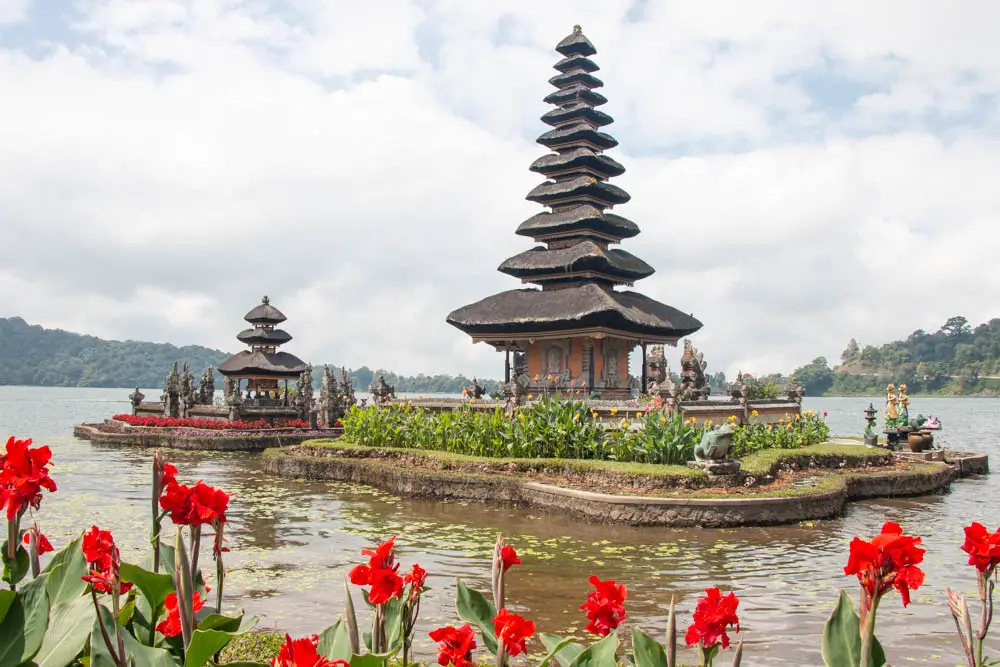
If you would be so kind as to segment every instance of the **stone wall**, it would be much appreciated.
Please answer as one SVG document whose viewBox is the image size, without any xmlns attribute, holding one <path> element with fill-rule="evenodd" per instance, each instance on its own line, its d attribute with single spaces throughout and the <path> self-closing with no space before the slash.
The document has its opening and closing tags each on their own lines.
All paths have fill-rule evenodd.
<svg viewBox="0 0 1000 667">
<path fill-rule="evenodd" d="M 296 445 L 308 440 L 325 436 L 339 436 L 343 429 L 329 429 L 321 434 L 314 430 L 304 433 L 292 430 L 263 431 L 258 435 L 225 436 L 212 431 L 201 434 L 178 435 L 169 429 L 160 429 L 144 427 L 134 427 L 111 420 L 107 421 L 113 425 L 113 430 L 107 430 L 103 424 L 82 424 L 74 426 L 74 436 L 100 444 L 131 447 L 143 447 L 209 451 L 233 451 L 256 452 L 271 448 L 278 448 Z"/>
</svg>

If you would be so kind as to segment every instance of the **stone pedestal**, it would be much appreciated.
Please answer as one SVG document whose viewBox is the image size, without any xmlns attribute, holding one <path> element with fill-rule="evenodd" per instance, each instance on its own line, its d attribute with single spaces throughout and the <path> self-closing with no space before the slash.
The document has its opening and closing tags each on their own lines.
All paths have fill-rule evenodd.
<svg viewBox="0 0 1000 667">
<path fill-rule="evenodd" d="M 878 435 L 864 435 L 864 444 L 868 446 L 878 446 Z"/>
<path fill-rule="evenodd" d="M 711 476 L 728 476 L 737 474 L 740 470 L 740 462 L 735 460 L 721 459 L 705 459 L 687 462 L 687 466 L 700 470 Z"/>
</svg>

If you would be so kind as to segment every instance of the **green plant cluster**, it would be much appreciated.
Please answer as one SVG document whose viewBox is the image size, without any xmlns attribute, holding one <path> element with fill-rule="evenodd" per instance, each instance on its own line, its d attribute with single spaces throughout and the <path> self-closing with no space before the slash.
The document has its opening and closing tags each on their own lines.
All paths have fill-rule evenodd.
<svg viewBox="0 0 1000 667">
<path fill-rule="evenodd" d="M 787 419 L 780 420 L 778 424 L 769 424 L 753 421 L 734 430 L 732 456 L 740 458 L 763 450 L 772 449 L 784 450 L 796 449 L 825 442 L 829 439 L 830 431 L 829 427 L 822 418 L 810 410 Z"/>
<path fill-rule="evenodd" d="M 682 464 L 694 459 L 694 449 L 704 434 L 705 426 L 661 410 L 644 410 L 617 415 L 615 421 L 603 424 L 584 402 L 553 397 L 540 399 L 508 416 L 500 407 L 490 411 L 463 406 L 449 412 L 432 412 L 407 404 L 399 404 L 389 407 L 354 407 L 343 418 L 345 440 L 363 445 L 445 451 L 450 453 L 493 458 L 548 458 L 601 460 L 655 464 Z M 735 427 L 734 443 L 742 454 L 769 448 L 788 449 L 816 444 L 829 438 L 829 428 L 815 415 L 804 415 L 794 419 L 791 427 L 769 428 L 762 424 Z"/>
</svg>

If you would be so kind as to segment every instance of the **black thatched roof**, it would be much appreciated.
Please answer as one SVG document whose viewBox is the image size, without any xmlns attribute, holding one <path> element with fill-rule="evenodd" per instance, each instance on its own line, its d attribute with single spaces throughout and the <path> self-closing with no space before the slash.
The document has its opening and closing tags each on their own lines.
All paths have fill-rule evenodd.
<svg viewBox="0 0 1000 667">
<path fill-rule="evenodd" d="M 554 65 L 555 69 L 561 72 L 567 72 L 575 70 L 580 70 L 591 73 L 600 70 L 599 66 L 587 57 L 579 55 L 572 55 L 561 60 Z"/>
<path fill-rule="evenodd" d="M 516 231 L 518 235 L 526 236 L 539 240 L 552 236 L 564 236 L 569 233 L 579 233 L 584 236 L 588 231 L 620 240 L 638 235 L 640 230 L 635 223 L 621 216 L 603 211 L 593 206 L 583 205 L 554 212 L 542 212 L 521 223 Z"/>
<path fill-rule="evenodd" d="M 243 351 L 232 356 L 221 363 L 218 367 L 218 371 L 225 376 L 247 376 L 295 379 L 309 366 L 295 355 L 284 352 L 266 353 L 259 351 Z"/>
<path fill-rule="evenodd" d="M 619 282 L 631 282 L 652 275 L 655 271 L 650 265 L 628 252 L 620 249 L 607 249 L 591 240 L 586 240 L 565 248 L 553 249 L 537 247 L 519 254 L 504 261 L 499 267 L 499 271 L 519 278 L 526 279 L 568 272 L 593 272 L 620 279 Z"/>
<path fill-rule="evenodd" d="M 541 120 L 548 125 L 555 127 L 575 122 L 585 121 L 596 127 L 601 127 L 613 123 L 613 117 L 584 103 L 574 103 L 569 105 L 554 109 L 541 116 Z"/>
<path fill-rule="evenodd" d="M 529 170 L 548 176 L 554 173 L 559 173 L 574 170 L 590 170 L 609 178 L 620 175 L 625 172 L 625 167 L 611 157 L 595 151 L 588 147 L 580 147 L 560 153 L 551 153 L 537 159 L 530 165 Z"/>
<path fill-rule="evenodd" d="M 692 316 L 635 292 L 616 292 L 593 283 L 584 283 L 576 286 L 553 290 L 526 289 L 506 291 L 458 309 L 448 315 L 447 321 L 470 335 L 506 337 L 600 327 L 647 339 L 677 339 L 692 334 L 701 328 L 702 324 Z"/>
<path fill-rule="evenodd" d="M 561 202 L 574 198 L 579 199 L 585 197 L 595 200 L 607 206 L 611 206 L 625 203 L 630 200 L 630 196 L 627 192 L 615 185 L 599 180 L 592 176 L 585 175 L 565 180 L 555 181 L 547 181 L 533 188 L 525 198 L 531 201 L 545 205 L 555 202 Z"/>
<path fill-rule="evenodd" d="M 604 85 L 602 80 L 593 75 L 583 71 L 573 71 L 557 74 L 549 79 L 549 83 L 554 86 L 561 89 L 570 86 L 577 85 L 592 89 L 603 87 Z"/>
<path fill-rule="evenodd" d="M 565 146 L 569 148 L 575 148 L 582 144 L 588 144 L 602 150 L 608 150 L 618 145 L 617 140 L 609 134 L 599 131 L 584 123 L 578 123 L 573 125 L 555 128 L 539 136 L 536 142 L 550 148 Z"/>
<path fill-rule="evenodd" d="M 564 56 L 580 55 L 587 57 L 597 53 L 596 49 L 592 43 L 583 35 L 581 27 L 578 25 L 573 27 L 573 32 L 558 43 L 556 47 L 556 51 Z"/>
<path fill-rule="evenodd" d="M 248 345 L 282 345 L 292 340 L 292 336 L 285 331 L 280 329 L 275 329 L 269 330 L 265 329 L 251 328 L 240 332 L 237 336 L 238 340 Z"/>
<path fill-rule="evenodd" d="M 555 91 L 543 98 L 543 102 L 555 105 L 563 105 L 577 101 L 584 102 L 592 106 L 600 106 L 608 102 L 607 98 L 601 94 L 582 85 L 576 85 Z"/>
<path fill-rule="evenodd" d="M 267 296 L 262 297 L 262 303 L 249 311 L 244 318 L 248 322 L 256 324 L 278 324 L 288 319 L 278 309 L 271 305 Z"/>
</svg>

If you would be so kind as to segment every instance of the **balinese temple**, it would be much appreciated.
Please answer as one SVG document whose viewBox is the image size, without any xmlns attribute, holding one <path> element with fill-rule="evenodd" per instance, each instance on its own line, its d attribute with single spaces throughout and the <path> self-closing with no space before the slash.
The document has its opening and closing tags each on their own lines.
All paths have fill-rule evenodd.
<svg viewBox="0 0 1000 667">
<path fill-rule="evenodd" d="M 700 330 L 702 324 L 694 317 L 637 292 L 616 289 L 651 275 L 655 269 L 631 253 L 611 246 L 640 234 L 638 225 L 610 211 L 629 200 L 631 195 L 608 181 L 626 171 L 621 164 L 604 153 L 619 143 L 600 129 L 614 120 L 598 108 L 608 100 L 595 90 L 604 83 L 592 74 L 599 69 L 591 58 L 597 51 L 578 26 L 555 49 L 564 57 L 554 65 L 558 73 L 548 81 L 557 89 L 543 100 L 555 107 L 540 118 L 552 128 L 536 140 L 552 152 L 537 159 L 529 168 L 548 179 L 528 193 L 527 199 L 548 208 L 523 222 L 515 232 L 542 244 L 503 261 L 498 270 L 537 287 L 505 291 L 453 311 L 446 320 L 479 341 L 506 352 L 506 382 L 511 380 L 511 353 L 515 353 L 516 373 L 525 374 L 538 388 L 584 386 L 606 398 L 629 398 L 629 355 L 639 345 L 645 357 L 646 343 L 676 344 L 679 339 Z"/>
<path fill-rule="evenodd" d="M 285 331 L 275 327 L 286 320 L 284 314 L 269 302 L 268 296 L 264 296 L 261 303 L 249 311 L 243 318 L 253 326 L 237 334 L 238 341 L 248 346 L 247 350 L 238 353 L 219 364 L 218 371 L 224 376 L 234 382 L 240 391 L 247 391 L 254 401 L 280 401 L 287 404 L 288 380 L 296 381 L 307 368 L 307 364 L 292 354 L 277 350 L 280 346 L 292 340 L 292 336 Z M 284 393 L 279 384 L 284 379 Z"/>
</svg>

